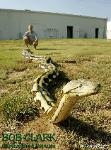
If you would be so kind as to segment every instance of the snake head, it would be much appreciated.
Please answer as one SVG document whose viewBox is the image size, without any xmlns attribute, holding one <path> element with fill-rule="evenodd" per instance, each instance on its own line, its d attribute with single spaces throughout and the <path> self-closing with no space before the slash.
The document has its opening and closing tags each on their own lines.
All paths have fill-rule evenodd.
<svg viewBox="0 0 111 150">
<path fill-rule="evenodd" d="M 63 89 L 63 93 L 73 93 L 77 95 L 78 96 L 83 97 L 81 96 L 86 96 L 98 93 L 100 89 L 100 84 L 92 82 L 91 81 L 82 79 L 77 79 L 79 80 L 72 80 L 65 85 Z"/>
</svg>

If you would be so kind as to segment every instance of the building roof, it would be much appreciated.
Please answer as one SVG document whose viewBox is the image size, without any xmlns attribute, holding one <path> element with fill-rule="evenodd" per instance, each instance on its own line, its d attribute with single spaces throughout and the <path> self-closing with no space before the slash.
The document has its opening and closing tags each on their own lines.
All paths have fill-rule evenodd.
<svg viewBox="0 0 111 150">
<path fill-rule="evenodd" d="M 13 12 L 22 12 L 35 13 L 48 14 L 56 15 L 54 14 L 59 15 L 70 16 L 74 16 L 79 17 L 88 18 L 97 19 L 108 20 L 107 16 L 106 18 L 102 17 L 86 16 L 81 15 L 69 14 L 65 13 L 51 12 L 37 11 L 28 10 L 28 9 L 23 10 L 9 9 L 1 9 L 0 7 L 0 11 L 4 11 Z"/>
</svg>

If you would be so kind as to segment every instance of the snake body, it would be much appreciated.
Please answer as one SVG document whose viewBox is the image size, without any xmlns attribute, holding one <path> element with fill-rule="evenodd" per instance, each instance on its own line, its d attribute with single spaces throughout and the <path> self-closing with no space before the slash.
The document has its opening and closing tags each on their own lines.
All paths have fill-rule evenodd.
<svg viewBox="0 0 111 150">
<path fill-rule="evenodd" d="M 39 101 L 41 106 L 41 109 L 44 109 L 44 112 L 45 114 L 50 116 L 50 118 L 51 122 L 56 123 L 60 122 L 68 117 L 75 104 L 77 100 L 85 96 L 86 96 L 97 93 L 100 87 L 100 85 L 87 80 L 82 79 L 76 80 L 72 80 L 65 85 L 62 90 L 63 96 L 62 94 L 62 98 L 55 103 L 55 101 L 52 96 L 51 89 L 55 84 L 57 82 L 57 78 L 61 75 L 60 73 L 60 69 L 55 65 L 51 59 L 52 58 L 47 58 L 44 56 L 38 56 L 32 55 L 29 51 L 25 50 L 23 50 L 23 53 L 22 53 L 25 58 L 30 59 L 33 61 L 37 61 L 39 62 L 39 66 L 44 69 L 44 73 L 37 77 L 34 81 L 33 87 L 31 91 L 33 92 L 34 96 L 34 101 Z"/>
</svg>

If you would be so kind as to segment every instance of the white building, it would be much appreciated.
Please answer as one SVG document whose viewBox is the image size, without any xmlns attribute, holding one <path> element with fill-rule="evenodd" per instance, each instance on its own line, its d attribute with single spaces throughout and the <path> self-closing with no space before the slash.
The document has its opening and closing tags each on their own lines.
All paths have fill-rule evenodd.
<svg viewBox="0 0 111 150">
<path fill-rule="evenodd" d="M 34 30 L 37 31 L 39 38 L 106 38 L 106 34 L 107 18 L 102 18 L 83 16 L 67 14 L 52 13 L 46 12 L 39 12 L 27 10 L 18 10 L 4 9 L 0 9 L 0 39 L 17 39 L 22 38 L 23 33 L 27 30 L 27 26 L 30 24 L 32 24 L 34 26 Z"/>
<path fill-rule="evenodd" d="M 107 24 L 107 39 L 111 39 L 111 21 L 108 21 Z"/>
</svg>

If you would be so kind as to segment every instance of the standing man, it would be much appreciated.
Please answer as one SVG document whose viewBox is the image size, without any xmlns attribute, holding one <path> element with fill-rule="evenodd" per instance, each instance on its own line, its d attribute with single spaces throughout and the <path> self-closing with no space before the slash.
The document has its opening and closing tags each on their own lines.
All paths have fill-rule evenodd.
<svg viewBox="0 0 111 150">
<path fill-rule="evenodd" d="M 24 33 L 26 34 L 23 35 L 23 39 L 27 48 L 28 48 L 28 45 L 34 45 L 32 46 L 36 49 L 37 44 L 38 46 L 38 39 L 37 35 L 33 30 L 33 26 L 31 25 L 28 26 L 28 31 Z"/>
</svg>

